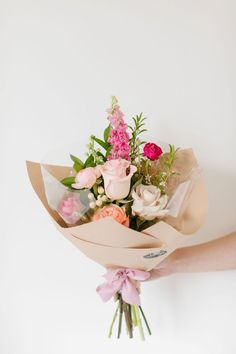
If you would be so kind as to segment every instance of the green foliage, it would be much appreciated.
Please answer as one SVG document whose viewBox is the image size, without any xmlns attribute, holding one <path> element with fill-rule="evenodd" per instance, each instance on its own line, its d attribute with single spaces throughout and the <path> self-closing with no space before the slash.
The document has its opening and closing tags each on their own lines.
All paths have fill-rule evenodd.
<svg viewBox="0 0 236 354">
<path fill-rule="evenodd" d="M 71 154 L 70 153 L 70 157 L 74 163 L 73 167 L 76 172 L 78 172 L 82 169 L 84 168 L 84 163 L 77 157 Z"/>
<path fill-rule="evenodd" d="M 94 167 L 95 165 L 94 157 L 91 153 L 87 158 L 84 164 L 84 168 L 90 167 Z"/>
<path fill-rule="evenodd" d="M 180 148 L 175 149 L 174 145 L 169 144 L 169 152 L 163 155 L 164 161 L 164 170 L 158 171 L 154 177 L 153 175 L 151 180 L 153 184 L 157 186 L 161 189 L 162 193 L 166 193 L 167 182 L 171 176 L 177 175 L 181 174 L 178 172 L 173 170 L 173 165 L 176 158 L 176 154 L 179 149 Z"/>
<path fill-rule="evenodd" d="M 173 165 L 173 161 L 174 163 L 176 153 L 179 149 L 180 148 L 175 149 L 174 145 L 169 144 L 169 154 L 168 152 L 167 157 L 165 161 L 165 165 L 168 170 L 172 170 L 171 169 Z"/>
<path fill-rule="evenodd" d="M 66 186 L 69 187 L 71 187 L 72 184 L 75 183 L 75 177 L 71 176 L 72 177 L 67 177 L 61 180 L 61 183 Z"/>
<path fill-rule="evenodd" d="M 105 157 L 107 158 L 109 156 L 112 149 L 112 145 L 110 145 L 106 151 L 106 153 Z"/>
<path fill-rule="evenodd" d="M 108 146 L 109 146 L 109 144 L 102 140 L 97 138 L 93 135 L 91 135 L 90 138 L 90 142 L 88 145 L 88 157 L 91 156 L 88 161 L 88 165 L 86 167 L 96 166 L 98 164 L 102 164 L 106 159 L 105 154 L 103 154 L 100 150 L 100 148 L 95 147 L 95 143 L 97 143 L 104 148 Z M 106 148 L 105 150 L 107 151 Z M 92 159 L 93 156 L 93 161 Z"/>
<path fill-rule="evenodd" d="M 108 140 L 111 129 L 111 125 L 109 124 L 107 128 L 106 127 L 103 134 L 104 138 L 104 141 L 107 142 Z"/>
<path fill-rule="evenodd" d="M 131 148 L 131 152 L 130 154 L 132 163 L 137 165 L 139 173 L 140 171 L 140 167 L 143 154 L 142 154 L 141 150 L 141 146 L 146 143 L 145 141 L 141 141 L 139 137 L 140 137 L 140 135 L 146 131 L 148 130 L 144 128 L 146 118 L 144 118 L 141 112 L 140 114 L 135 116 L 136 117 L 132 117 L 132 119 L 134 123 L 134 127 L 130 126 L 131 125 L 128 126 L 131 131 L 131 137 L 129 141 L 130 146 Z"/>
<path fill-rule="evenodd" d="M 73 162 L 79 164 L 83 167 L 84 164 L 83 164 L 82 160 L 81 160 L 77 157 L 71 154 L 70 153 L 70 158 L 71 158 Z"/>
<path fill-rule="evenodd" d="M 91 137 L 92 141 L 93 140 L 106 150 L 110 147 L 110 144 L 109 143 L 98 138 L 93 135 Z"/>
<path fill-rule="evenodd" d="M 102 159 L 103 163 L 106 159 L 104 155 L 99 151 L 97 151 L 97 156 L 98 156 Z"/>
</svg>

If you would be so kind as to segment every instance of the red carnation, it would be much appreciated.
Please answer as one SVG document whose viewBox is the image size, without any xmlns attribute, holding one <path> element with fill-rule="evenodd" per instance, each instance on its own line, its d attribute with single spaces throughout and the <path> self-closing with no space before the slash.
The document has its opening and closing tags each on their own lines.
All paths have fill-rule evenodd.
<svg viewBox="0 0 236 354">
<path fill-rule="evenodd" d="M 160 147 L 154 143 L 146 143 L 143 149 L 144 155 L 149 159 L 153 161 L 157 159 L 163 152 L 161 148 L 162 147 Z"/>
</svg>

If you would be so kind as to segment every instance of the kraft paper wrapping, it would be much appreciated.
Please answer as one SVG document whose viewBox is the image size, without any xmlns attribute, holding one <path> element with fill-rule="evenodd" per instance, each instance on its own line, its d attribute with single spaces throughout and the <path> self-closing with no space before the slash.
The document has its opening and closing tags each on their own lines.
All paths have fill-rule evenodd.
<svg viewBox="0 0 236 354">
<path fill-rule="evenodd" d="M 180 172 L 180 175 L 173 178 L 168 191 L 168 195 L 172 196 L 177 186 L 184 182 L 189 181 L 188 193 L 181 202 L 181 207 L 177 215 L 168 216 L 161 221 L 141 232 L 130 229 L 120 224 L 110 217 L 73 227 L 68 227 L 58 213 L 50 208 L 47 201 L 42 173 L 40 164 L 35 162 L 27 161 L 27 167 L 28 173 L 32 186 L 60 232 L 87 256 L 91 259 L 105 267 L 121 267 L 134 268 L 148 271 L 154 268 L 166 257 L 172 252 L 179 247 L 183 247 L 191 235 L 197 231 L 204 221 L 207 213 L 208 203 L 204 180 L 192 150 L 188 149 L 178 151 L 176 161 L 174 165 L 175 169 Z M 44 165 L 44 168 L 59 181 L 68 175 L 71 168 L 63 166 Z"/>
</svg>

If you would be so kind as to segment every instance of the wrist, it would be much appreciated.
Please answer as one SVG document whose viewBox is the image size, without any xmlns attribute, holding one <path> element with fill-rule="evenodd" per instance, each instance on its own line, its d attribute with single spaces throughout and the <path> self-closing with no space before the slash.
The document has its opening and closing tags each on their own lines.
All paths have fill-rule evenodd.
<svg viewBox="0 0 236 354">
<path fill-rule="evenodd" d="M 171 273 L 177 273 L 186 272 L 187 270 L 187 265 L 186 252 L 186 248 L 181 248 L 177 249 L 172 253 L 170 257 L 170 261 L 169 268 L 171 269 Z"/>
</svg>

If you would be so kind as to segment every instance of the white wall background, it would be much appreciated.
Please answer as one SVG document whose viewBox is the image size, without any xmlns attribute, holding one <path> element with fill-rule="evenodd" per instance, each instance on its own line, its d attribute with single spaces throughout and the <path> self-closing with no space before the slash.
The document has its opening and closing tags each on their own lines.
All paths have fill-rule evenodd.
<svg viewBox="0 0 236 354">
<path fill-rule="evenodd" d="M 142 297 L 154 334 L 146 342 L 123 340 L 107 340 L 106 333 L 113 311 L 113 302 L 103 305 L 94 288 L 102 281 L 103 268 L 89 260 L 57 232 L 32 190 L 26 174 L 24 159 L 40 160 L 45 153 L 56 146 L 64 145 L 95 132 L 100 133 L 105 123 L 105 110 L 110 102 L 110 95 L 115 94 L 119 99 L 123 110 L 128 116 L 143 111 L 148 118 L 148 127 L 157 138 L 184 147 L 193 146 L 205 173 L 209 192 L 210 208 L 207 222 L 197 235 L 195 242 L 202 242 L 235 230 L 236 164 L 235 150 L 236 106 L 235 100 L 236 78 L 235 64 L 236 60 L 236 2 L 228 0 L 128 0 L 124 1 L 104 0 L 49 0 L 33 1 L 1 0 L 0 5 L 0 70 L 1 126 L 0 130 L 1 184 L 0 284 L 0 354 L 69 354 L 93 352 L 106 354 L 128 351 L 169 354 L 236 354 L 236 271 L 214 273 L 176 275 L 143 285 Z"/>
</svg>

